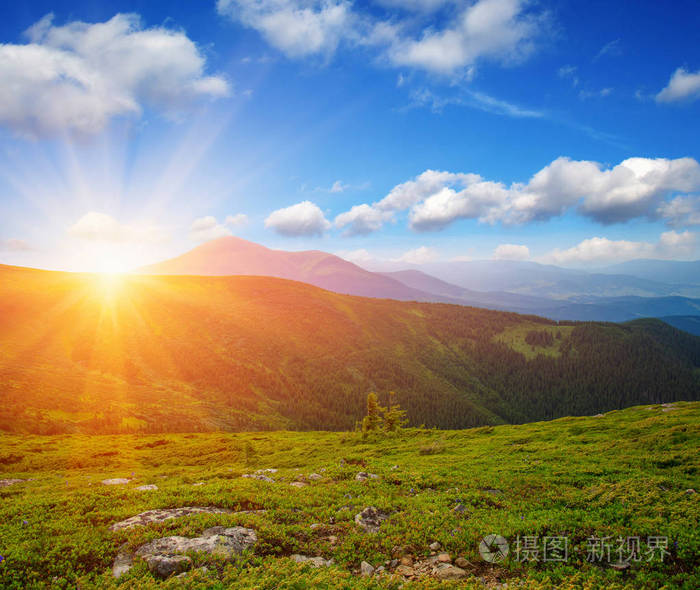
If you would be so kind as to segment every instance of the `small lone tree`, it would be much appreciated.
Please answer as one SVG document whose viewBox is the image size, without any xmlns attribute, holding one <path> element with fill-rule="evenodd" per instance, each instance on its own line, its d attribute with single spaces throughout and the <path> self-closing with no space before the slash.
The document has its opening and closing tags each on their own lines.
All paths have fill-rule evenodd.
<svg viewBox="0 0 700 590">
<path fill-rule="evenodd" d="M 402 409 L 396 400 L 396 395 L 394 391 L 390 391 L 389 396 L 389 403 L 388 408 L 385 409 L 383 416 L 384 426 L 384 430 L 388 432 L 395 432 L 407 424 L 406 411 Z"/>
<path fill-rule="evenodd" d="M 378 431 L 381 420 L 381 414 L 387 410 L 379 405 L 378 397 L 375 392 L 370 392 L 367 397 L 367 413 L 362 422 L 362 430 L 364 435 L 370 432 Z"/>
</svg>

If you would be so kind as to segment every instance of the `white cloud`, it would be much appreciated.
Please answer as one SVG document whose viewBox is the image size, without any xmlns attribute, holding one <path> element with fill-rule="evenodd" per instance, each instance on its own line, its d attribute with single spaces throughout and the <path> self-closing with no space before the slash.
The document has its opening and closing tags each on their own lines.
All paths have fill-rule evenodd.
<svg viewBox="0 0 700 590">
<path fill-rule="evenodd" d="M 530 256 L 530 252 L 528 247 L 524 245 L 508 244 L 500 244 L 493 252 L 492 258 L 498 260 L 527 260 Z"/>
<path fill-rule="evenodd" d="M 233 228 L 241 227 L 247 224 L 249 220 L 247 214 L 239 213 L 235 215 L 228 215 L 225 220 L 225 224 Z"/>
<path fill-rule="evenodd" d="M 331 223 L 326 219 L 322 210 L 315 204 L 309 201 L 304 201 L 294 205 L 274 211 L 269 215 L 265 221 L 265 227 L 273 230 L 282 235 L 293 237 L 300 236 L 309 236 L 322 235 L 325 231 L 331 227 Z"/>
<path fill-rule="evenodd" d="M 436 31 L 433 19 L 420 18 L 420 13 L 427 14 L 453 2 L 446 0 L 380 0 L 389 15 L 379 18 L 370 10 L 346 0 L 218 0 L 217 6 L 219 13 L 259 32 L 268 43 L 293 58 L 321 55 L 330 57 L 342 43 L 358 48 L 374 48 L 390 63 L 396 66 L 408 66 L 444 74 L 469 73 L 479 60 L 488 59 L 509 63 L 526 58 L 534 50 L 534 40 L 542 31 L 545 17 L 528 10 L 527 0 L 478 0 L 463 8 L 446 11 L 446 25 Z"/>
<path fill-rule="evenodd" d="M 154 243 L 166 240 L 168 236 L 164 229 L 154 226 L 148 226 L 133 224 L 122 224 L 113 217 L 103 213 L 91 211 L 87 213 L 67 230 L 70 235 L 81 239 L 99 242 L 105 242 L 122 243 L 127 242 Z"/>
<path fill-rule="evenodd" d="M 661 234 L 660 238 L 656 243 L 620 240 L 615 241 L 602 237 L 595 237 L 584 240 L 574 247 L 564 250 L 556 249 L 541 258 L 541 262 L 563 265 L 574 265 L 588 263 L 610 263 L 641 258 L 674 259 L 691 257 L 697 254 L 697 234 L 687 231 L 680 233 L 672 230 Z"/>
<path fill-rule="evenodd" d="M 100 131 L 112 117 L 123 115 L 138 115 L 146 104 L 169 114 L 175 114 L 199 97 L 220 97 L 229 93 L 229 84 L 223 77 L 205 75 L 205 58 L 197 46 L 181 31 L 161 27 L 143 28 L 137 14 L 118 14 L 107 22 L 91 24 L 75 21 L 59 27 L 53 25 L 53 15 L 47 15 L 26 32 L 29 44 L 0 44 L 0 124 L 6 125 L 23 135 L 33 137 L 71 131 L 88 134 Z"/>
<path fill-rule="evenodd" d="M 267 42 L 290 57 L 303 57 L 315 54 L 331 55 L 343 39 L 353 35 L 355 16 L 351 8 L 351 3 L 343 0 L 217 0 L 217 8 L 220 13 L 260 32 Z"/>
<path fill-rule="evenodd" d="M 224 223 L 219 223 L 217 219 L 213 216 L 205 216 L 194 220 L 190 228 L 190 239 L 194 241 L 201 242 L 210 241 L 219 238 L 232 235 L 231 229 L 242 227 L 248 223 L 248 217 L 244 214 L 240 213 L 235 215 L 228 215 L 225 219 Z"/>
<path fill-rule="evenodd" d="M 337 253 L 337 257 L 338 256 L 348 261 L 358 265 L 365 263 L 371 262 L 376 260 L 376 257 L 371 254 L 368 250 L 364 249 L 356 249 L 358 250 L 346 251 L 342 251 Z"/>
<path fill-rule="evenodd" d="M 676 70 L 671 77 L 667 86 L 656 95 L 657 102 L 667 102 L 680 101 L 686 99 L 691 100 L 700 98 L 700 69 L 696 72 L 690 72 L 681 67 Z"/>
<path fill-rule="evenodd" d="M 662 202 L 657 211 L 659 216 L 667 221 L 668 225 L 672 227 L 684 227 L 700 225 L 700 195 L 693 195 L 689 196 L 678 196 L 668 201 Z"/>
<path fill-rule="evenodd" d="M 395 65 L 416 67 L 430 71 L 448 74 L 472 66 L 480 59 L 489 58 L 507 62 L 518 61 L 528 56 L 534 49 L 534 40 L 542 26 L 542 17 L 526 13 L 526 2 L 519 0 L 480 0 L 461 11 L 443 30 L 425 29 L 417 40 L 399 36 L 388 49 L 389 58 Z"/>
<path fill-rule="evenodd" d="M 415 249 L 409 250 L 399 257 L 392 260 L 398 262 L 403 262 L 416 265 L 421 265 L 436 259 L 438 256 L 438 252 L 433 248 L 422 246 Z"/>
<path fill-rule="evenodd" d="M 339 193 L 343 192 L 349 188 L 350 188 L 350 185 L 346 184 L 345 184 L 340 180 L 336 180 L 333 184 L 329 190 L 332 193 Z"/>
<path fill-rule="evenodd" d="M 8 238 L 10 239 L 0 240 L 0 250 L 5 251 L 17 252 L 28 251 L 33 250 L 29 243 L 24 240 L 15 238 Z"/>
<path fill-rule="evenodd" d="M 513 225 L 547 220 L 573 210 L 602 224 L 623 222 L 636 218 L 662 219 L 672 226 L 680 223 L 682 215 L 690 225 L 697 219 L 698 201 L 682 195 L 700 190 L 700 164 L 692 158 L 666 159 L 630 158 L 611 168 L 592 161 L 576 161 L 561 157 L 554 161 L 535 174 L 527 183 L 516 182 L 511 185 L 484 179 L 480 175 L 428 170 L 412 180 L 398 185 L 383 199 L 371 205 L 358 205 L 336 217 L 336 227 L 347 227 L 347 235 L 364 234 L 379 230 L 386 221 L 395 219 L 396 211 L 409 210 L 409 226 L 418 231 L 439 230 L 460 219 L 473 219 L 492 224 L 501 223 Z M 676 197 L 667 202 L 666 197 Z"/>
<path fill-rule="evenodd" d="M 347 228 L 344 232 L 345 236 L 365 235 L 371 233 L 380 229 L 385 222 L 392 219 L 392 213 L 388 211 L 383 211 L 366 204 L 360 204 L 352 207 L 349 211 L 339 214 L 334 220 L 336 228 Z"/>
</svg>

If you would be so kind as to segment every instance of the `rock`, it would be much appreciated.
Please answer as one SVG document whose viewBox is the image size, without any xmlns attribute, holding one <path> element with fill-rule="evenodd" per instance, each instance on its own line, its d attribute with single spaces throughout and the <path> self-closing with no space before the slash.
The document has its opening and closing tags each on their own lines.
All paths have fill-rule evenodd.
<svg viewBox="0 0 700 590">
<path fill-rule="evenodd" d="M 396 568 L 399 564 L 399 560 L 397 559 L 392 559 L 388 564 L 389 567 L 392 568 Z"/>
<path fill-rule="evenodd" d="M 459 557 L 455 560 L 454 564 L 458 567 L 464 569 L 469 568 L 473 568 L 474 566 L 468 560 L 463 557 Z"/>
<path fill-rule="evenodd" d="M 203 513 L 220 514 L 232 513 L 233 511 L 228 509 L 213 507 L 181 507 L 183 508 L 163 509 L 157 509 L 144 512 L 114 524 L 110 528 L 111 531 L 116 531 L 124 529 L 128 529 L 137 526 L 145 526 L 151 523 Z"/>
<path fill-rule="evenodd" d="M 0 479 L 0 488 L 9 487 L 9 486 L 24 482 L 26 480 L 22 479 Z"/>
<path fill-rule="evenodd" d="M 135 489 L 139 491 L 147 491 L 158 490 L 158 489 L 157 485 L 151 484 L 147 484 L 149 485 L 144 485 L 136 487 Z"/>
<path fill-rule="evenodd" d="M 116 557 L 112 568 L 112 572 L 114 577 L 118 579 L 122 575 L 130 570 L 134 563 L 132 556 L 125 552 L 120 552 Z"/>
<path fill-rule="evenodd" d="M 164 579 L 176 574 L 188 571 L 192 563 L 191 558 L 181 555 L 170 556 L 160 555 L 152 555 L 145 558 L 149 569 L 153 575 Z"/>
<path fill-rule="evenodd" d="M 391 468 L 391 470 L 395 470 L 399 469 L 398 465 L 393 465 Z"/>
<path fill-rule="evenodd" d="M 437 556 L 437 560 L 442 563 L 451 563 L 452 560 L 450 555 L 447 553 L 441 553 Z"/>
<path fill-rule="evenodd" d="M 366 472 L 359 472 L 355 477 L 356 482 L 357 481 L 365 481 L 369 479 L 378 479 L 379 477 L 378 475 Z"/>
<path fill-rule="evenodd" d="M 164 578 L 187 571 L 191 565 L 191 559 L 183 554 L 190 552 L 200 552 L 219 557 L 231 561 L 245 550 L 253 547 L 257 542 L 257 537 L 254 530 L 241 527 L 229 527 L 219 526 L 207 529 L 198 537 L 193 538 L 178 536 L 166 537 L 154 540 L 139 547 L 133 556 L 121 551 L 115 560 L 112 570 L 115 577 L 119 577 L 131 569 L 135 557 L 139 557 L 147 563 L 150 571 L 158 577 Z"/>
<path fill-rule="evenodd" d="M 407 577 L 415 575 L 415 571 L 412 567 L 404 565 L 400 565 L 394 570 L 394 574 L 395 573 L 402 576 Z"/>
<path fill-rule="evenodd" d="M 697 493 L 696 490 L 691 488 L 692 489 L 687 489 L 685 492 L 686 495 L 692 495 Z"/>
<path fill-rule="evenodd" d="M 310 525 L 310 528 L 313 530 L 318 529 L 323 527 L 323 524 L 319 523 L 314 523 Z"/>
<path fill-rule="evenodd" d="M 327 538 L 327 539 L 330 544 L 333 545 L 337 544 L 338 540 L 338 537 L 333 535 L 332 535 Z"/>
<path fill-rule="evenodd" d="M 289 485 L 292 487 L 298 488 L 302 488 L 306 486 L 307 486 L 307 484 L 303 482 L 299 481 L 294 481 L 296 482 L 291 482 Z"/>
<path fill-rule="evenodd" d="M 441 548 L 441 544 L 438 542 L 434 542 L 430 544 L 429 547 L 431 551 L 437 551 Z"/>
<path fill-rule="evenodd" d="M 378 531 L 383 521 L 389 518 L 389 514 L 382 511 L 371 505 L 363 510 L 355 516 L 355 522 L 368 532 L 372 532 L 373 533 Z"/>
<path fill-rule="evenodd" d="M 191 485 L 194 487 L 196 487 L 205 485 L 205 482 L 196 482 Z"/>
<path fill-rule="evenodd" d="M 384 565 L 377 567 L 375 571 L 378 574 L 380 574 L 387 570 L 386 569 Z"/>
<path fill-rule="evenodd" d="M 491 495 L 499 495 L 503 493 L 502 491 L 498 489 L 488 488 L 484 488 L 483 491 Z"/>
<path fill-rule="evenodd" d="M 305 563 L 310 565 L 313 567 L 328 567 L 334 564 L 334 559 L 327 560 L 320 556 L 315 557 L 311 557 L 295 554 L 290 557 L 296 562 L 299 563 Z"/>
<path fill-rule="evenodd" d="M 375 568 L 372 565 L 365 561 L 362 561 L 360 565 L 360 571 L 362 576 L 370 576 L 375 572 Z"/>
<path fill-rule="evenodd" d="M 131 479 L 125 478 L 114 478 L 110 479 L 106 479 L 100 482 L 104 485 L 124 485 L 130 483 Z"/>
<path fill-rule="evenodd" d="M 468 510 L 464 504 L 460 503 L 459 503 L 453 508 L 453 512 L 458 513 L 464 513 L 468 512 Z"/>
<path fill-rule="evenodd" d="M 413 559 L 411 556 L 405 555 L 407 556 L 402 556 L 399 561 L 400 565 L 413 566 L 413 563 L 414 565 Z"/>
<path fill-rule="evenodd" d="M 313 473 L 308 476 L 308 479 L 314 481 L 318 481 L 322 479 L 323 478 L 320 474 L 314 473 Z"/>
<path fill-rule="evenodd" d="M 267 482 L 274 483 L 274 479 L 265 475 L 261 473 L 258 473 L 254 474 L 243 474 L 242 477 L 245 478 L 254 479 Z"/>
<path fill-rule="evenodd" d="M 631 567 L 629 562 L 619 562 L 617 563 L 611 563 L 610 566 L 613 569 L 617 571 L 623 571 Z"/>
<path fill-rule="evenodd" d="M 458 580 L 466 577 L 468 574 L 465 570 L 450 564 L 442 564 L 436 568 L 435 574 L 438 579 L 445 581 L 454 580 Z"/>
<path fill-rule="evenodd" d="M 268 468 L 264 469 L 260 469 L 255 472 L 257 474 L 263 474 L 268 473 L 273 474 L 277 473 L 278 470 L 275 468 Z"/>
</svg>

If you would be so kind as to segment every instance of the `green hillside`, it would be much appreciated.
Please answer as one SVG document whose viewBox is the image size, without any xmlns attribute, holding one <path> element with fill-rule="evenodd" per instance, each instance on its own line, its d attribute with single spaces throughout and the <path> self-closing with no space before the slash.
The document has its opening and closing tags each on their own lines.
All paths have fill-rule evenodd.
<svg viewBox="0 0 700 590">
<path fill-rule="evenodd" d="M 336 588 L 492 588 L 617 590 L 692 589 L 700 587 L 700 404 L 682 403 L 637 407 L 594 417 L 564 418 L 548 422 L 447 431 L 412 429 L 364 440 L 359 433 L 218 433 L 143 435 L 0 436 L 0 587 L 10 590 L 42 588 L 246 588 L 271 589 Z M 183 576 L 162 581 L 139 559 L 116 581 L 111 568 L 118 555 L 128 555 L 150 541 L 175 535 L 194 539 L 212 526 L 252 528 L 258 543 L 234 562 L 194 550 Z M 117 523 L 149 510 L 205 506 L 233 513 L 201 513 L 130 528 L 109 529 Z M 495 532 L 509 542 L 509 556 L 497 563 L 485 562 L 477 549 L 482 538 Z M 558 561 L 522 552 L 527 537 L 542 551 L 545 537 L 567 540 L 567 559 Z M 372 505 L 386 515 L 377 532 L 365 532 L 354 517 Z M 315 568 L 292 561 L 292 554 L 335 560 L 331 566 Z M 639 538 L 639 560 L 626 549 L 627 540 Z M 382 572 L 362 577 L 358 571 L 363 561 Z M 103 479 L 125 478 L 125 484 L 103 485 Z M 263 469 L 264 480 L 241 477 Z M 359 482 L 358 471 L 377 475 Z M 592 552 L 602 538 L 603 555 Z"/>
<path fill-rule="evenodd" d="M 700 340 L 654 320 L 623 325 L 586 323 L 561 325 L 535 317 L 443 304 L 401 302 L 339 295 L 301 283 L 262 277 L 165 277 L 131 276 L 112 278 L 0 266 L 0 429 L 15 432 L 51 433 L 152 432 L 294 429 L 350 429 L 362 415 L 366 393 L 374 389 L 382 398 L 394 389 L 413 425 L 459 428 L 490 424 L 515 423 L 600 412 L 636 404 L 698 399 L 700 395 Z"/>
</svg>

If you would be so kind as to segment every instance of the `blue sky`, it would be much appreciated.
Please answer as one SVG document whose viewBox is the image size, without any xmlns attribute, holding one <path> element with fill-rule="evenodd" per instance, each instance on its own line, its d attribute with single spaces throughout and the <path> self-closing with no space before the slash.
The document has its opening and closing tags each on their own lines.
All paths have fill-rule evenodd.
<svg viewBox="0 0 700 590">
<path fill-rule="evenodd" d="M 697 43 L 700 15 L 698 2 L 522 2 L 518 0 L 367 2 L 299 0 L 201 0 L 189 2 L 22 2 L 0 10 L 0 262 L 76 270 L 124 269 L 178 254 L 207 239 L 230 233 L 280 249 L 323 249 L 357 260 L 382 259 L 520 258 L 588 268 L 637 257 L 699 259 L 700 191 L 700 50 Z"/>
</svg>

